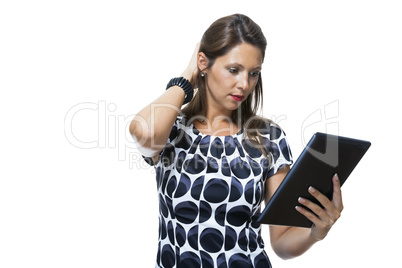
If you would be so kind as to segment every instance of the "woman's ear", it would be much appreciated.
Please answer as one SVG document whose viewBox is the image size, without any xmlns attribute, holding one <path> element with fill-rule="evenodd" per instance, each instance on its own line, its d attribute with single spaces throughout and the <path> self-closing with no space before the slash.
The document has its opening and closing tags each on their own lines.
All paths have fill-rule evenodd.
<svg viewBox="0 0 402 268">
<path fill-rule="evenodd" d="M 197 63 L 198 67 L 201 71 L 205 71 L 208 67 L 209 65 L 209 61 L 205 54 L 203 52 L 199 52 L 198 54 Z"/>
</svg>

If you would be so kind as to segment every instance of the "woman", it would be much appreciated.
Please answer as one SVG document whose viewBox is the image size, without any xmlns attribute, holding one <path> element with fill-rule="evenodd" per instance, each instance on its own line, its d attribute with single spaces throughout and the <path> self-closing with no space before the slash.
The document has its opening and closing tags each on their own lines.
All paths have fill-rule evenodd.
<svg viewBox="0 0 402 268">
<path fill-rule="evenodd" d="M 255 215 L 260 212 L 262 200 L 269 200 L 289 170 L 292 158 L 285 134 L 281 128 L 272 122 L 256 115 L 263 97 L 261 72 L 266 46 L 266 40 L 259 26 L 246 16 L 237 14 L 219 19 L 207 29 L 195 51 L 189 65 L 180 78 L 175 78 L 170 81 L 164 94 L 140 111 L 134 118 L 130 126 L 130 133 L 141 146 L 139 149 L 147 163 L 155 167 L 159 194 L 160 208 L 159 246 L 156 267 L 271 267 L 261 235 L 261 225 L 255 222 Z M 308 190 L 320 202 L 323 208 L 301 197 L 298 201 L 312 210 L 314 214 L 299 206 L 295 208 L 313 222 L 312 229 L 280 226 L 270 226 L 271 245 L 278 256 L 285 259 L 301 255 L 315 243 L 323 239 L 339 217 L 343 207 L 339 179 L 333 176 L 334 192 L 332 202 L 312 187 Z"/>
</svg>

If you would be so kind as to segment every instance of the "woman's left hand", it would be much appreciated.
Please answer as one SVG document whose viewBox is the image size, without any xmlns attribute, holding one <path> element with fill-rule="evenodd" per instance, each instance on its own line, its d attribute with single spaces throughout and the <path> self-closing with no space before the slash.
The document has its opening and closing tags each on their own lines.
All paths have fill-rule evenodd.
<svg viewBox="0 0 402 268">
<path fill-rule="evenodd" d="M 318 241 L 324 239 L 327 234 L 334 224 L 339 218 L 343 209 L 342 197 L 339 178 L 336 173 L 332 179 L 333 183 L 333 197 L 331 201 L 323 194 L 317 190 L 312 187 L 309 188 L 309 193 L 317 199 L 321 204 L 325 208 L 322 208 L 318 205 L 304 198 L 299 198 L 299 203 L 310 209 L 313 213 L 304 208 L 300 206 L 297 206 L 296 209 L 313 223 L 311 230 L 311 237 Z"/>
</svg>

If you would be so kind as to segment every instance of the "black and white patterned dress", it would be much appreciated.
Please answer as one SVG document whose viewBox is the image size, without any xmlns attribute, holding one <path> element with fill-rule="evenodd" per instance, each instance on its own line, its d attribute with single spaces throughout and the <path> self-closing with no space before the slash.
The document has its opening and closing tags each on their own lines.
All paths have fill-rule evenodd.
<svg viewBox="0 0 402 268">
<path fill-rule="evenodd" d="M 272 267 L 264 250 L 264 244 L 261 234 L 261 225 L 255 222 L 255 215 L 259 213 L 264 194 L 265 181 L 279 170 L 283 166 L 292 164 L 292 158 L 285 133 L 278 127 L 271 124 L 265 125 L 261 131 L 265 143 L 272 157 L 271 164 L 262 154 L 243 140 L 243 129 L 234 135 L 222 136 L 203 135 L 185 116 L 178 116 L 174 124 L 165 148 L 161 151 L 158 163 L 153 163 L 152 158 L 143 156 L 146 162 L 155 167 L 159 199 L 159 242 L 156 267 L 169 268 L 173 267 L 204 268 L 214 267 L 225 268 Z"/>
</svg>

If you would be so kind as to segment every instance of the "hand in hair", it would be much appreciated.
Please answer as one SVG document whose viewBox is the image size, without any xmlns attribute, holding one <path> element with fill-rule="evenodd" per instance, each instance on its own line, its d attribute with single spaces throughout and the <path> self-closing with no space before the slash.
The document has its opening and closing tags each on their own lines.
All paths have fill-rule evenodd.
<svg viewBox="0 0 402 268">
<path fill-rule="evenodd" d="M 195 80 L 197 76 L 198 72 L 197 62 L 198 54 L 200 46 L 200 43 L 198 43 L 194 51 L 191 59 L 186 69 L 182 74 L 183 77 L 189 80 L 192 85 L 194 86 Z"/>
</svg>

